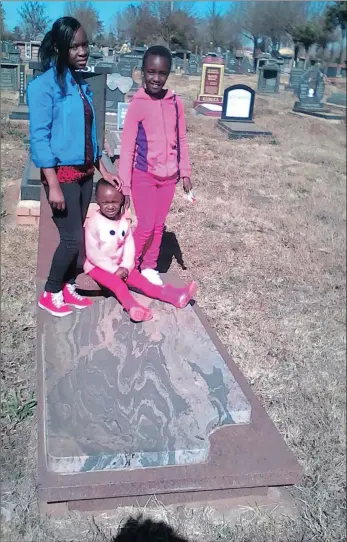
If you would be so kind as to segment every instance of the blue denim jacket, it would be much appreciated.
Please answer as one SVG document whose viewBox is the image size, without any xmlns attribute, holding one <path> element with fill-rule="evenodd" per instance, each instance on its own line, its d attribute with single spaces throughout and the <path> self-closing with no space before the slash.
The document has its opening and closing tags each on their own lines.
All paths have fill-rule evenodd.
<svg viewBox="0 0 347 542">
<path fill-rule="evenodd" d="M 61 165 L 83 165 L 85 161 L 85 119 L 83 102 L 79 93 L 78 87 L 70 71 L 66 70 L 65 80 L 67 93 L 63 94 L 57 80 L 55 68 L 51 68 L 31 82 L 28 86 L 28 99 L 30 123 L 30 141 L 31 157 L 37 168 L 49 168 Z M 95 161 L 101 156 L 97 142 L 95 112 L 92 102 L 92 91 L 86 82 L 82 80 L 81 87 L 93 110 L 92 141 Z"/>
</svg>

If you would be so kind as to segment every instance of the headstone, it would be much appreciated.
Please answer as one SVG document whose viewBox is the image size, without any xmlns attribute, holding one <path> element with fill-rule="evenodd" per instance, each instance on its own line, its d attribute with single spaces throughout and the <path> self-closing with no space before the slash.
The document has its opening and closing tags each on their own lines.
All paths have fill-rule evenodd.
<svg viewBox="0 0 347 542">
<path fill-rule="evenodd" d="M 117 64 L 108 60 L 103 60 L 99 61 L 95 64 L 94 71 L 97 70 L 97 73 L 104 73 L 108 74 L 115 73 L 118 71 Z"/>
<path fill-rule="evenodd" d="M 335 92 L 337 93 L 333 93 L 327 100 L 327 103 L 334 105 L 336 105 L 346 107 L 346 93 L 341 93 Z"/>
<path fill-rule="evenodd" d="M 253 71 L 253 66 L 248 56 L 246 56 L 246 55 L 242 57 L 240 64 L 241 67 L 243 72 L 246 73 L 252 73 Z"/>
<path fill-rule="evenodd" d="M 328 78 L 336 78 L 337 76 L 338 66 L 336 65 L 328 65 L 327 68 L 326 74 Z"/>
<path fill-rule="evenodd" d="M 134 50 L 130 53 L 126 53 L 122 58 L 127 61 L 131 63 L 133 67 L 133 69 L 141 69 L 143 60 L 144 52 L 141 52 L 137 50 Z"/>
<path fill-rule="evenodd" d="M 303 68 L 292 68 L 291 73 L 290 71 L 289 83 L 285 88 L 285 90 L 290 90 L 295 92 L 296 93 L 299 87 L 300 82 L 302 77 L 305 72 Z"/>
<path fill-rule="evenodd" d="M 117 128 L 118 130 L 122 130 L 124 126 L 124 123 L 126 115 L 129 105 L 129 103 L 121 102 L 118 103 L 117 114 Z"/>
<path fill-rule="evenodd" d="M 118 72 L 121 76 L 129 78 L 133 78 L 134 64 L 130 59 L 126 60 L 125 55 L 123 55 L 118 63 L 117 68 L 118 68 Z"/>
<path fill-rule="evenodd" d="M 253 120 L 253 113 L 255 96 L 255 92 L 251 87 L 241 84 L 237 84 L 227 88 L 224 92 L 222 115 L 221 119 L 225 121 L 236 121 L 249 122 Z"/>
<path fill-rule="evenodd" d="M 0 89 L 8 91 L 14 91 L 18 89 L 18 71 L 19 65 L 8 61 L 9 60 L 1 60 L 0 81 Z"/>
<path fill-rule="evenodd" d="M 302 57 L 298 58 L 295 65 L 296 68 L 303 69 L 304 71 L 306 64 L 306 58 Z"/>
<path fill-rule="evenodd" d="M 336 114 L 325 108 L 324 104 L 321 102 L 324 96 L 325 88 L 324 75 L 319 66 L 313 66 L 305 72 L 301 79 L 297 93 L 299 100 L 295 102 L 293 109 L 294 112 L 302 113 L 327 119 L 328 120 L 339 120 L 345 117 L 336 113 Z"/>
<path fill-rule="evenodd" d="M 195 107 L 201 104 L 212 104 L 221 106 L 223 101 L 223 96 L 224 64 L 224 59 L 220 57 L 216 57 L 206 56 L 203 60 L 200 90 L 197 99 L 194 103 L 194 107 Z M 214 116 L 220 116 L 221 110 L 216 112 Z"/>
<path fill-rule="evenodd" d="M 197 75 L 198 73 L 198 60 L 197 55 L 190 55 L 190 57 L 188 61 L 188 74 L 191 75 Z"/>
<path fill-rule="evenodd" d="M 258 93 L 265 94 L 273 94 L 279 92 L 280 76 L 280 69 L 276 62 L 271 63 L 269 62 L 261 68 L 259 68 L 258 83 L 257 89 Z"/>
<path fill-rule="evenodd" d="M 225 73 L 228 74 L 233 74 L 237 72 L 237 63 L 235 55 L 230 51 L 227 51 L 224 56 L 225 64 Z"/>
<path fill-rule="evenodd" d="M 255 90 L 246 85 L 237 84 L 228 88 L 224 91 L 222 113 L 222 117 L 218 120 L 217 124 L 219 128 L 227 133 L 229 139 L 252 138 L 262 136 L 270 136 L 272 133 L 257 126 L 253 120 L 253 114 L 255 95 Z"/>
<path fill-rule="evenodd" d="M 133 85 L 133 79 L 130 77 L 124 77 L 118 73 L 114 73 L 107 76 L 106 103 L 106 108 L 107 112 L 117 113 L 118 107 L 118 103 L 125 101 L 125 97 L 128 92 L 132 89 Z"/>
</svg>

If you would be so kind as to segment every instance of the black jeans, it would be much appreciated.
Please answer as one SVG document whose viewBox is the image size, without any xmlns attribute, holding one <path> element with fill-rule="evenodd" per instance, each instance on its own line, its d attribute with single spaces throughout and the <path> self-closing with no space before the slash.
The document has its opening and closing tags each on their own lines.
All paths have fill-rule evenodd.
<svg viewBox="0 0 347 542">
<path fill-rule="evenodd" d="M 91 177 L 79 182 L 65 183 L 60 184 L 65 200 L 65 211 L 58 211 L 52 208 L 53 214 L 52 218 L 59 231 L 60 238 L 60 242 L 54 254 L 48 279 L 44 289 L 48 292 L 57 293 L 62 290 L 63 285 L 67 283 L 74 283 L 80 269 L 82 272 L 84 257 L 83 234 L 83 226 L 91 199 L 93 188 L 93 178 Z M 48 198 L 49 189 L 48 186 L 44 187 Z"/>
</svg>

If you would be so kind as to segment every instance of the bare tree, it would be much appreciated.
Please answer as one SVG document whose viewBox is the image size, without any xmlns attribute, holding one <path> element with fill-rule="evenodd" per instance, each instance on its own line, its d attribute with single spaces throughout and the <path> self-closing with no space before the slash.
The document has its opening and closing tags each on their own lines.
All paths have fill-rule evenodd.
<svg viewBox="0 0 347 542">
<path fill-rule="evenodd" d="M 99 17 L 99 13 L 92 3 L 88 1 L 69 1 L 66 5 L 65 10 L 65 14 L 69 16 L 73 17 L 78 20 L 83 27 L 89 39 L 93 40 L 96 36 L 102 34 L 103 30 L 103 24 Z"/>
<path fill-rule="evenodd" d="M 23 3 L 18 12 L 20 16 L 21 20 L 21 27 L 23 35 L 25 39 L 32 40 L 36 40 L 40 35 L 44 34 L 50 22 L 46 12 L 46 4 L 34 1 L 29 1 L 24 3 Z"/>
</svg>

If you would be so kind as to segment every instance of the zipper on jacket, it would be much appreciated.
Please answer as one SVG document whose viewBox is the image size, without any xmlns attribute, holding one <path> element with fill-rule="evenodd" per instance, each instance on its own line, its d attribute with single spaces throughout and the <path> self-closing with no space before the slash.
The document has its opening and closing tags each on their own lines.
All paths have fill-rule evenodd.
<svg viewBox="0 0 347 542">
<path fill-rule="evenodd" d="M 160 100 L 161 109 L 162 115 L 163 124 L 165 135 L 166 147 L 165 145 L 166 151 L 166 158 L 165 163 L 167 171 L 167 177 L 169 176 L 168 171 L 168 163 L 167 165 L 168 160 L 168 156 L 167 149 L 168 143 L 166 131 L 165 119 L 164 115 L 163 106 L 163 100 Z"/>
</svg>

